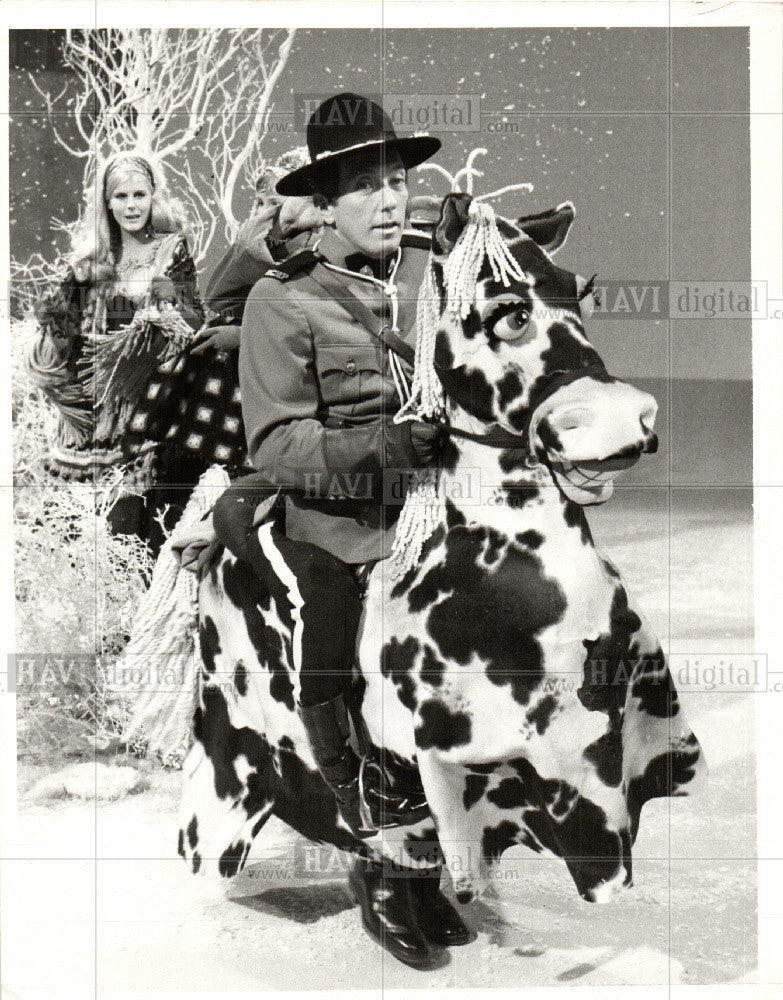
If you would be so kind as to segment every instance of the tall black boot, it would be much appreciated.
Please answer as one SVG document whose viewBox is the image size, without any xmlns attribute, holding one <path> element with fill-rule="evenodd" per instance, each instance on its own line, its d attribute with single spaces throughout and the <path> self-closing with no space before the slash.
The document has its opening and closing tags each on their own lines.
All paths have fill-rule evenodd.
<svg viewBox="0 0 783 1000">
<path fill-rule="evenodd" d="M 385 772 L 380 765 L 372 763 L 364 767 L 350 745 L 350 722 L 345 696 L 341 694 L 330 700 L 315 705 L 299 706 L 298 710 L 316 763 L 322 776 L 335 795 L 341 815 L 358 837 L 372 836 L 381 828 L 416 823 L 429 814 L 424 798 L 415 799 L 409 794 L 395 791 L 384 778 Z"/>
<path fill-rule="evenodd" d="M 422 969 L 430 967 L 435 957 L 417 924 L 413 911 L 408 877 L 398 872 L 386 872 L 382 862 L 357 859 L 349 875 L 349 885 L 355 900 L 359 904 L 363 926 L 367 933 L 398 960 L 409 966 Z"/>
<path fill-rule="evenodd" d="M 408 876 L 412 901 L 412 909 L 418 925 L 424 936 L 429 942 L 444 947 L 467 944 L 476 939 L 476 934 L 469 929 L 453 906 L 440 890 L 440 878 L 442 867 L 414 872 Z"/>
<path fill-rule="evenodd" d="M 309 745 L 318 768 L 324 780 L 334 794 L 342 817 L 358 837 L 366 837 L 378 832 L 362 819 L 359 779 L 361 762 L 350 745 L 350 722 L 344 697 L 340 695 L 334 699 L 314 705 L 298 707 L 299 716 L 304 726 Z"/>
</svg>

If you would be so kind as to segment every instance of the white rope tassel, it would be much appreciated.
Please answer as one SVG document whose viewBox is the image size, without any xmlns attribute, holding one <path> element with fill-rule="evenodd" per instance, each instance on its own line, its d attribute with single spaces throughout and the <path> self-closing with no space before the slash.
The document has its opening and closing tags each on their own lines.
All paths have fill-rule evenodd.
<svg viewBox="0 0 783 1000">
<path fill-rule="evenodd" d="M 182 568 L 173 554 L 170 537 L 162 547 L 153 571 L 151 586 L 142 599 L 133 623 L 132 634 L 118 665 L 118 677 L 127 677 L 130 684 L 136 675 L 144 677 L 147 684 L 135 697 L 129 722 L 124 729 L 123 737 L 127 743 L 135 743 L 158 755 L 164 764 L 180 764 L 189 747 L 193 714 L 198 696 L 199 662 L 196 653 L 196 635 L 198 627 L 198 580 L 195 574 Z M 231 483 L 223 467 L 213 465 L 204 473 L 189 500 L 177 527 L 181 529 L 197 524 L 214 505 L 217 498 Z"/>
<path fill-rule="evenodd" d="M 492 206 L 473 200 L 468 208 L 468 221 L 445 264 L 446 307 L 457 320 L 465 320 L 476 298 L 476 283 L 485 258 L 489 260 L 495 280 L 508 285 L 511 278 L 523 279 L 524 274 L 510 252 L 498 229 Z M 395 422 L 441 419 L 445 416 L 445 396 L 434 365 L 435 341 L 441 319 L 432 255 L 420 288 L 417 309 L 417 340 L 414 371 L 410 397 L 394 418 Z M 391 577 L 396 580 L 417 565 L 424 543 L 445 519 L 445 507 L 437 469 L 424 469 L 414 473 L 397 526 L 391 558 Z"/>
<path fill-rule="evenodd" d="M 417 339 L 410 397 L 394 418 L 396 424 L 407 420 L 438 419 L 445 415 L 445 399 L 440 381 L 434 367 L 434 356 L 435 340 L 440 319 L 439 300 L 432 257 L 430 257 L 418 294 L 417 307 Z"/>
<path fill-rule="evenodd" d="M 440 381 L 434 367 L 434 345 L 440 318 L 439 298 L 432 261 L 430 257 L 420 289 L 417 304 L 417 340 L 413 375 L 409 398 L 394 417 L 395 423 L 427 419 L 442 419 L 445 414 L 445 399 Z M 437 468 L 415 470 L 406 493 L 406 498 L 397 524 L 391 558 L 391 577 L 396 580 L 417 565 L 423 545 L 443 519 L 446 511 L 439 493 L 439 477 Z"/>
<path fill-rule="evenodd" d="M 434 467 L 422 470 L 416 470 L 413 481 L 408 489 L 403 507 L 397 524 L 391 558 L 391 578 L 397 580 L 418 564 L 423 545 L 445 518 L 445 505 L 439 489 L 439 472 Z"/>
<path fill-rule="evenodd" d="M 447 308 L 459 319 L 465 319 L 476 298 L 476 282 L 485 258 L 489 260 L 495 280 L 508 285 L 511 278 L 523 279 L 524 273 L 510 252 L 498 229 L 495 213 L 491 206 L 474 200 L 468 208 L 469 221 L 456 243 L 446 263 L 445 274 Z"/>
</svg>

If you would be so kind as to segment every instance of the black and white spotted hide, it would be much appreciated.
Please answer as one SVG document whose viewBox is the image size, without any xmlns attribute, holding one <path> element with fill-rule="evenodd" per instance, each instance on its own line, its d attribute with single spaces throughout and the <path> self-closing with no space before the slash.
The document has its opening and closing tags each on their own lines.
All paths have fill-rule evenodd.
<svg viewBox="0 0 783 1000">
<path fill-rule="evenodd" d="M 686 721 L 663 652 L 630 599 L 616 569 L 594 547 L 583 506 L 607 499 L 613 477 L 654 446 L 655 400 L 609 375 L 585 334 L 586 283 L 551 260 L 575 217 L 568 205 L 504 228 L 510 251 L 525 277 L 505 286 L 482 268 L 472 311 L 464 322 L 444 314 L 439 328 L 435 361 L 447 395 L 449 423 L 475 437 L 451 436 L 439 478 L 447 515 L 425 546 L 419 565 L 400 580 L 391 580 L 386 561 L 375 566 L 370 579 L 358 650 L 366 687 L 361 710 L 374 744 L 418 765 L 431 809 L 431 821 L 386 832 L 367 846 L 413 867 L 445 858 L 462 901 L 479 891 L 488 866 L 515 843 L 563 858 L 582 897 L 601 902 L 630 880 L 632 848 L 644 803 L 656 796 L 688 794 L 704 768 L 700 747 Z M 201 651 L 204 681 L 194 746 L 186 760 L 179 849 L 196 871 L 212 867 L 227 876 L 239 870 L 266 819 L 274 813 L 307 837 L 353 850 L 359 846 L 338 818 L 334 801 L 316 771 L 295 711 L 296 681 L 291 669 L 292 617 L 283 588 L 267 590 L 246 566 L 224 552 L 200 587 Z M 446 198 L 432 244 L 442 269 L 468 220 L 469 196 Z M 499 429 L 507 438 L 493 448 L 474 438 Z"/>
</svg>

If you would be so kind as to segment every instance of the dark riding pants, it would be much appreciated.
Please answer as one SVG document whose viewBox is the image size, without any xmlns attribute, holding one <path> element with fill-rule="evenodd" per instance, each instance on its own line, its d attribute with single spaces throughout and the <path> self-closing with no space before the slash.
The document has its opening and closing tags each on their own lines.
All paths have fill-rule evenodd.
<svg viewBox="0 0 783 1000">
<path fill-rule="evenodd" d="M 293 658 L 300 682 L 300 704 L 311 705 L 329 700 L 348 691 L 355 655 L 355 646 L 362 606 L 361 566 L 350 566 L 317 545 L 288 538 L 273 518 L 258 527 L 253 526 L 254 507 L 264 497 L 246 491 L 242 496 L 241 479 L 219 499 L 214 509 L 214 526 L 219 539 L 239 558 L 249 563 L 263 581 L 271 580 L 270 573 L 285 586 L 294 613 Z"/>
</svg>

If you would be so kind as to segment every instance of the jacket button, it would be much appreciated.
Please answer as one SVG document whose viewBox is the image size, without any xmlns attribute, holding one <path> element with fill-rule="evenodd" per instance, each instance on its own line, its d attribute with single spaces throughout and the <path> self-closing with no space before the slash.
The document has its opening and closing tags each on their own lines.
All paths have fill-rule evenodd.
<svg viewBox="0 0 783 1000">
<path fill-rule="evenodd" d="M 349 360 L 346 365 L 347 372 L 351 375 L 355 374 L 356 370 L 356 365 L 355 361 Z"/>
</svg>

